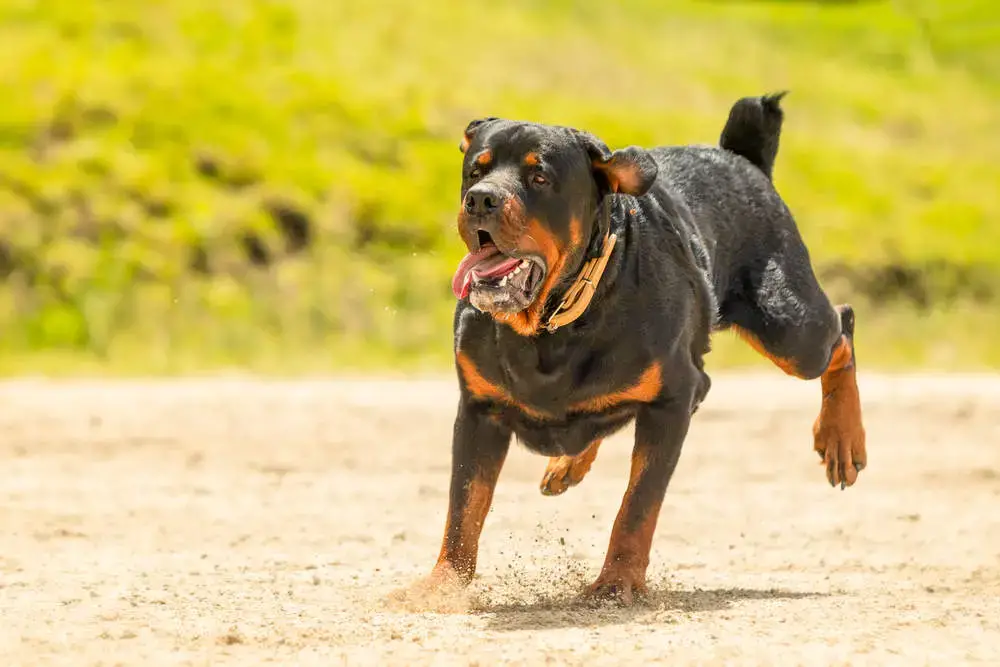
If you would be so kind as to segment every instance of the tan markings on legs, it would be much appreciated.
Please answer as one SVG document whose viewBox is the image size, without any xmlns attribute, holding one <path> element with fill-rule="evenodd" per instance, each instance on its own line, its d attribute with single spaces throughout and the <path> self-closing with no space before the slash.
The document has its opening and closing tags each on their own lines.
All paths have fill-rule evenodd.
<svg viewBox="0 0 1000 667">
<path fill-rule="evenodd" d="M 588 595 L 598 598 L 615 598 L 627 605 L 633 604 L 635 593 L 641 596 L 647 593 L 645 578 L 650 556 L 651 547 L 661 505 L 660 500 L 641 508 L 642 501 L 637 502 L 636 489 L 647 466 L 647 449 L 637 447 L 633 454 L 629 483 L 613 527 L 608 550 L 602 570 L 595 583 L 588 588 Z M 639 517 L 631 517 L 629 513 L 640 512 Z"/>
<path fill-rule="evenodd" d="M 496 477 L 478 476 L 471 480 L 466 490 L 464 505 L 456 510 L 450 507 L 441 548 L 434 572 L 449 570 L 465 581 L 471 580 L 476 568 L 479 538 L 490 508 L 496 481 Z"/>
<path fill-rule="evenodd" d="M 842 335 L 827 369 L 821 377 L 823 397 L 820 413 L 814 424 L 814 447 L 823 460 L 828 480 L 833 487 L 840 483 L 842 489 L 855 483 L 859 473 L 867 463 L 866 447 L 859 393 L 856 378 L 856 366 L 853 355 L 852 342 L 846 335 Z"/>
<path fill-rule="evenodd" d="M 748 344 L 757 352 L 774 363 L 779 368 L 787 374 L 796 377 L 802 377 L 798 371 L 793 360 L 780 358 L 774 355 L 768 351 L 758 337 L 752 332 L 737 325 L 733 325 L 732 329 Z"/>
<path fill-rule="evenodd" d="M 597 455 L 601 441 L 594 441 L 584 451 L 575 456 L 567 456 L 551 457 L 548 462 L 540 486 L 541 494 L 549 496 L 561 495 L 569 488 L 578 484 L 589 471 Z"/>
</svg>

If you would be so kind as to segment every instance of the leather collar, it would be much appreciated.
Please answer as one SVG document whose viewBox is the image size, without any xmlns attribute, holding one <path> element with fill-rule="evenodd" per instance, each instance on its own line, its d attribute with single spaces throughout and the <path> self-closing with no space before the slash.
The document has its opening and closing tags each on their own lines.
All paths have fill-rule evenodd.
<svg viewBox="0 0 1000 667">
<path fill-rule="evenodd" d="M 550 333 L 576 320 L 585 312 L 592 300 L 609 260 L 617 240 L 617 234 L 610 234 L 608 229 L 605 230 L 600 256 L 593 257 L 585 262 L 575 281 L 566 292 L 561 302 L 545 324 L 545 329 Z"/>
</svg>

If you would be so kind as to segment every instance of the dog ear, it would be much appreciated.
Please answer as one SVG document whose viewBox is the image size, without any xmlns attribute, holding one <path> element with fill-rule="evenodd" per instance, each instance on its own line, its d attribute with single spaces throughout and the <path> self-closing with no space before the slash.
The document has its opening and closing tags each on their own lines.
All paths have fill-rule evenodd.
<svg viewBox="0 0 1000 667">
<path fill-rule="evenodd" d="M 605 143 L 590 133 L 577 132 L 577 138 L 588 153 L 596 176 L 606 185 L 609 191 L 637 196 L 645 194 L 653 184 L 658 174 L 658 166 L 647 150 L 633 146 L 611 152 Z"/>
<path fill-rule="evenodd" d="M 494 121 L 499 120 L 495 117 L 488 117 L 480 119 L 472 120 L 465 129 L 459 148 L 463 154 L 467 151 L 476 133 L 482 129 L 486 125 Z"/>
</svg>

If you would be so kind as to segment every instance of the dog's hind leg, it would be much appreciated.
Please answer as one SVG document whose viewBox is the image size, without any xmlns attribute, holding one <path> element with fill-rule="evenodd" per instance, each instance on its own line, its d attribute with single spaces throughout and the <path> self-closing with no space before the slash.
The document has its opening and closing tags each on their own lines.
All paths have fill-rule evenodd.
<svg viewBox="0 0 1000 667">
<path fill-rule="evenodd" d="M 787 245 L 784 252 L 767 258 L 757 270 L 747 270 L 721 308 L 723 328 L 730 326 L 746 341 L 788 374 L 803 379 L 820 379 L 822 387 L 821 411 L 814 425 L 814 447 L 825 465 L 827 478 L 831 485 L 852 486 L 867 462 L 864 430 L 857 382 L 854 346 L 854 310 L 848 305 L 832 306 L 817 282 L 804 247 L 800 243 Z"/>
</svg>

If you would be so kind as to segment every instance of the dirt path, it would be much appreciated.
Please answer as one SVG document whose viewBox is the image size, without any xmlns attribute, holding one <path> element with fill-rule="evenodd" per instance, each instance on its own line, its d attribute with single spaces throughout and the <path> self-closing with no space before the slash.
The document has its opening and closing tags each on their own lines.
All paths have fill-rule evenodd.
<svg viewBox="0 0 1000 667">
<path fill-rule="evenodd" d="M 447 493 L 451 420 L 456 399 L 454 380 L 269 382 L 236 379 L 122 383 L 25 381 L 0 384 L 0 655 L 5 665 L 412 664 L 707 664 L 927 664 L 1000 663 L 1000 377 L 862 377 L 871 463 L 854 490 L 831 490 L 810 446 L 819 388 L 771 373 L 759 376 L 716 376 L 712 392 L 695 421 L 659 523 L 650 570 L 652 601 L 633 609 L 590 609 L 575 602 L 574 593 L 597 574 L 627 475 L 630 431 L 607 442 L 585 483 L 558 498 L 543 497 L 536 489 L 545 461 L 518 448 L 511 452 L 484 535 L 478 577 L 460 613 L 405 613 L 384 608 L 385 594 L 428 571 L 439 546 Z"/>
</svg>

